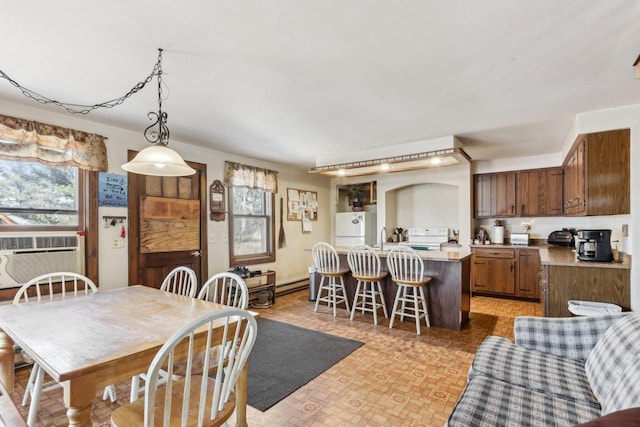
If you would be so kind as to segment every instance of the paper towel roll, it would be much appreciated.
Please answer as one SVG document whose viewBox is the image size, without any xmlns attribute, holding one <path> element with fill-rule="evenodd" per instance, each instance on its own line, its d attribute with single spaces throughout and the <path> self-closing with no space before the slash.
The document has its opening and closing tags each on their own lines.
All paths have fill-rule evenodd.
<svg viewBox="0 0 640 427">
<path fill-rule="evenodd" d="M 504 226 L 494 226 L 494 230 L 493 243 L 496 244 L 503 244 L 504 242 Z"/>
</svg>

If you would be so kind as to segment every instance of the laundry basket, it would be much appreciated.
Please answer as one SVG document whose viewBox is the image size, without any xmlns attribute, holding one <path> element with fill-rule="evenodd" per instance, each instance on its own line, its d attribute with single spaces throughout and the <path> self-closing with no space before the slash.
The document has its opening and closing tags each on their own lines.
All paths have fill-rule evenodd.
<svg viewBox="0 0 640 427">
<path fill-rule="evenodd" d="M 596 316 L 621 312 L 622 308 L 617 305 L 609 303 L 597 302 L 590 301 L 568 300 L 568 310 L 573 314 L 579 316 Z"/>
</svg>

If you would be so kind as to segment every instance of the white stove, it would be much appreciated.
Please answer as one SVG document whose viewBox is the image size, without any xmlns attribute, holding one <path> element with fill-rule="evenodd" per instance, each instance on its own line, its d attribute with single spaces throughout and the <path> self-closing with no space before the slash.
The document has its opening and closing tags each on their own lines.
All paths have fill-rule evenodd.
<svg viewBox="0 0 640 427">
<path fill-rule="evenodd" d="M 401 244 L 412 246 L 414 249 L 423 247 L 428 249 L 437 251 L 441 250 L 441 244 L 449 242 L 449 230 L 445 227 L 439 227 L 435 228 L 409 228 L 407 234 L 407 241 Z"/>
</svg>

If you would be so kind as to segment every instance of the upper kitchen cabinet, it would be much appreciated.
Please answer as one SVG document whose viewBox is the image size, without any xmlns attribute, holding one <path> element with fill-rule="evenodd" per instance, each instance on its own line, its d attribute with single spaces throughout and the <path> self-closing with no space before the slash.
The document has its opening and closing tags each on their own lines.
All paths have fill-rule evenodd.
<svg viewBox="0 0 640 427">
<path fill-rule="evenodd" d="M 563 213 L 563 171 L 559 166 L 558 168 L 538 169 L 517 172 L 517 210 L 518 216 L 561 216 Z"/>
<path fill-rule="evenodd" d="M 516 215 L 516 174 L 512 172 L 505 173 L 485 174 L 474 175 L 475 201 L 475 217 L 478 218 L 501 216 L 499 217 L 511 217 Z"/>
<path fill-rule="evenodd" d="M 564 173 L 564 204 L 565 214 L 570 216 L 630 214 L 630 129 L 618 130 L 579 135 L 563 163 Z"/>
</svg>

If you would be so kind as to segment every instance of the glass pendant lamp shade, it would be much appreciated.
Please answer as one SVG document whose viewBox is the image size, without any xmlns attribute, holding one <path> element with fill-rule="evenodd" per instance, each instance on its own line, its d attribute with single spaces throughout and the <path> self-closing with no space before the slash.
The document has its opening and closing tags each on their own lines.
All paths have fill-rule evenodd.
<svg viewBox="0 0 640 427">
<path fill-rule="evenodd" d="M 129 172 L 146 175 L 159 176 L 184 176 L 193 175 L 196 171 L 185 163 L 185 162 L 178 153 L 164 145 L 153 145 L 142 150 L 130 161 L 122 166 L 123 169 Z"/>
</svg>

